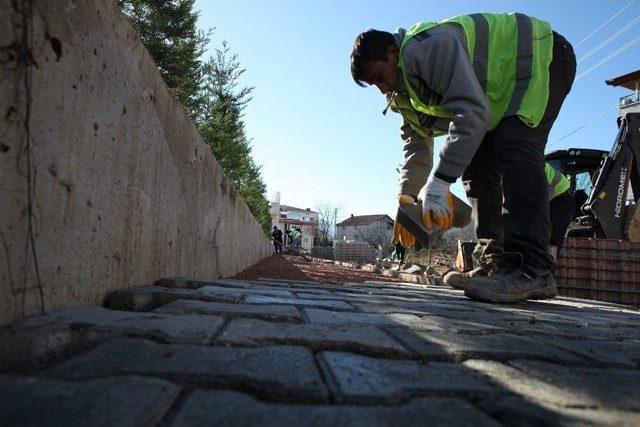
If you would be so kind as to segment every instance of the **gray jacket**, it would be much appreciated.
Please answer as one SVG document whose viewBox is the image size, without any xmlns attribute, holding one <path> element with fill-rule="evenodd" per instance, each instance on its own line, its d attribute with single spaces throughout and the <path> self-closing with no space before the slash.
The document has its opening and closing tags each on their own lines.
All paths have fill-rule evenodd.
<svg viewBox="0 0 640 427">
<path fill-rule="evenodd" d="M 491 114 L 487 99 L 476 77 L 466 44 L 466 38 L 463 29 L 455 24 L 444 24 L 420 34 L 409 41 L 403 51 L 405 71 L 410 84 L 422 100 L 431 100 L 451 111 L 453 115 L 452 119 L 439 119 L 419 114 L 420 121 L 425 127 L 449 132 L 440 154 L 440 162 L 436 171 L 439 175 L 455 179 L 461 176 L 466 167 L 470 163 L 486 132 L 491 118 Z M 401 136 L 404 142 L 404 162 L 402 168 L 400 182 L 400 194 L 416 195 L 427 180 L 433 164 L 433 138 L 425 138 L 416 133 L 405 119 L 401 127 Z M 396 45 L 400 47 L 406 31 L 400 28 L 394 34 Z M 406 93 L 403 80 L 398 90 Z"/>
</svg>

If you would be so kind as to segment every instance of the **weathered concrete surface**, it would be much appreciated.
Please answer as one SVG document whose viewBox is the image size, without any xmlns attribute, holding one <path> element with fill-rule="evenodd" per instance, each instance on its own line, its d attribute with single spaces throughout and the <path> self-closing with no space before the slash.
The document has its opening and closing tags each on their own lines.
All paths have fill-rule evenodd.
<svg viewBox="0 0 640 427">
<path fill-rule="evenodd" d="M 170 382 L 153 378 L 129 377 L 102 379 L 74 383 L 45 379 L 14 376 L 0 376 L 0 423 L 5 426 L 75 426 L 79 427 L 94 426 L 125 426 L 136 427 L 157 425 L 178 396 L 181 388 Z"/>
<path fill-rule="evenodd" d="M 143 396 L 131 416 L 143 426 L 149 420 L 168 426 L 229 425 L 279 426 L 378 425 L 557 425 L 640 426 L 640 311 L 615 305 L 564 298 L 511 305 L 493 305 L 466 300 L 461 291 L 422 285 L 350 284 L 343 287 L 280 281 L 196 280 L 159 280 L 158 285 L 122 291 L 130 295 L 165 294 L 149 306 L 132 304 L 129 310 L 108 310 L 98 307 L 67 309 L 0 327 L 0 424 L 24 425 L 49 413 L 58 425 L 74 425 L 76 415 L 86 425 L 100 425 L 104 416 L 114 425 L 127 425 L 130 402 L 122 397 L 122 384 L 132 384 L 126 395 L 134 399 L 148 387 L 150 396 Z M 81 395 L 90 412 L 74 404 L 59 406 L 63 396 Z M 316 308 L 305 305 L 312 302 L 343 302 L 346 306 Z M 37 402 L 38 414 L 25 411 L 29 402 Z M 264 297 L 276 299 L 278 303 L 262 304 Z M 105 393 L 98 393 L 96 384 L 101 384 Z"/>
<path fill-rule="evenodd" d="M 219 425 L 280 427 L 285 426 L 310 426 L 315 427 L 356 426 L 367 427 L 423 425 L 436 426 L 468 425 L 479 426 L 498 426 L 499 424 L 463 400 L 455 399 L 417 399 L 407 404 L 394 407 L 306 405 L 266 404 L 243 394 L 225 391 L 197 391 L 186 400 L 171 426 L 179 426 L 190 427 Z"/>
<path fill-rule="evenodd" d="M 0 285 L 0 324 L 70 305 L 99 303 L 107 292 L 129 286 L 149 284 L 164 276 L 186 275 L 208 279 L 231 276 L 270 254 L 270 245 L 242 199 L 236 193 L 176 99 L 169 93 L 146 50 L 113 0 L 68 1 L 62 0 L 34 0 L 27 2 L 0 0 Z"/>
</svg>

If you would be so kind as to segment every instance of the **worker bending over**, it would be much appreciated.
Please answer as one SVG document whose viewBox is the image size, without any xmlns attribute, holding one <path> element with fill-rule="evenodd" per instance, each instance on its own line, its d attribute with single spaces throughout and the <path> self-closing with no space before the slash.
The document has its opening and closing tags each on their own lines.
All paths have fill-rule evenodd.
<svg viewBox="0 0 640 427">
<path fill-rule="evenodd" d="M 453 214 L 449 186 L 462 176 L 468 197 L 479 214 L 498 205 L 505 208 L 500 222 L 505 251 L 494 274 L 472 278 L 464 292 L 470 298 L 498 302 L 514 302 L 534 298 L 549 298 L 557 295 L 551 268 L 553 260 L 548 250 L 551 231 L 544 167 L 544 150 L 550 130 L 575 77 L 575 57 L 571 45 L 546 22 L 521 14 L 498 14 L 481 13 L 455 17 L 439 23 L 421 23 L 392 33 L 369 29 L 356 38 L 351 56 L 351 74 L 360 86 L 375 85 L 385 95 L 390 106 L 403 116 L 401 134 L 404 141 L 404 160 L 400 182 L 399 203 L 409 203 L 416 195 L 422 205 L 425 224 L 443 229 L 450 227 Z M 440 154 L 439 165 L 432 175 L 433 136 L 448 134 Z M 400 240 L 403 231 L 398 224 L 395 233 Z"/>
</svg>

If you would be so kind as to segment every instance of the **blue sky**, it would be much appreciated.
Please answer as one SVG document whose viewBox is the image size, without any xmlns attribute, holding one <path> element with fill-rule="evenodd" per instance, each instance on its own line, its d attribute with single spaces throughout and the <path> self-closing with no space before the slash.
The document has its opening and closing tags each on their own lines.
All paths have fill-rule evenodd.
<svg viewBox="0 0 640 427">
<path fill-rule="evenodd" d="M 317 1 L 197 0 L 195 6 L 200 12 L 199 26 L 203 28 L 216 27 L 210 47 L 211 52 L 225 39 L 246 69 L 242 84 L 255 86 L 253 99 L 246 109 L 245 119 L 247 133 L 252 140 L 253 156 L 262 169 L 270 200 L 275 191 L 280 191 L 282 203 L 304 208 L 313 208 L 321 202 L 327 201 L 340 208 L 339 221 L 351 214 L 360 215 L 384 213 L 395 216 L 398 176 L 396 170 L 402 159 L 402 142 L 399 136 L 400 117 L 395 114 L 380 114 L 386 103 L 375 87 L 363 89 L 354 83 L 349 72 L 349 57 L 353 41 L 363 29 L 372 28 L 390 31 L 422 21 L 436 21 L 460 14 L 479 12 L 521 12 L 549 21 L 555 29 L 575 45 L 614 14 L 629 4 L 631 0 L 482 1 L 408 1 L 398 2 L 369 0 Z M 605 85 L 604 80 L 636 70 L 639 64 L 640 42 L 630 47 L 575 83 L 549 137 L 548 151 L 570 147 L 610 149 L 616 132 L 615 109 L 564 140 L 557 140 L 617 104 L 618 98 L 630 91 Z M 578 59 L 640 15 L 640 1 L 636 1 L 606 26 L 575 49 Z M 639 22 L 578 66 L 578 75 L 640 35 Z M 452 189 L 462 196 L 462 187 L 459 181 Z M 436 141 L 435 153 L 439 152 L 442 142 L 441 138 Z"/>
</svg>

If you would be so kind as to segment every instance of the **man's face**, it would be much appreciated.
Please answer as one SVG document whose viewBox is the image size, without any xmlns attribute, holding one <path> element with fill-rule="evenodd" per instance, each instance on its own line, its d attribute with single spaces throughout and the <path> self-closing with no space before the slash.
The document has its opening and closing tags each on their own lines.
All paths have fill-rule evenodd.
<svg viewBox="0 0 640 427">
<path fill-rule="evenodd" d="M 389 94 L 396 90 L 399 80 L 398 65 L 398 49 L 395 45 L 387 47 L 387 61 L 373 61 L 369 62 L 366 68 L 366 78 L 363 80 L 370 85 L 374 85 L 384 94 Z"/>
</svg>

